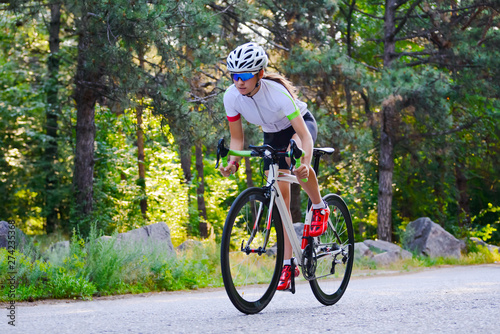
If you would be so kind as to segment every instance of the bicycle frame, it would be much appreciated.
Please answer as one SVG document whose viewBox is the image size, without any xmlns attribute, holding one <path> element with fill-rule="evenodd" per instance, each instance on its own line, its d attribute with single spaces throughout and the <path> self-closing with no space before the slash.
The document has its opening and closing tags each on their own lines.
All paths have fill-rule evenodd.
<svg viewBox="0 0 500 334">
<path fill-rule="evenodd" d="M 271 225 L 273 209 L 275 204 L 278 210 L 285 230 L 299 265 L 303 266 L 303 251 L 311 239 L 309 235 L 312 211 L 308 208 L 305 219 L 302 242 L 298 239 L 288 210 L 277 182 L 299 183 L 296 176 L 286 173 L 280 172 L 278 163 L 275 161 L 271 161 L 267 178 L 267 183 L 265 187 L 269 189 L 270 193 L 270 198 L 269 211 L 267 219 L 266 234 L 262 245 L 257 248 L 249 248 L 257 231 L 257 223 L 262 213 L 262 207 L 260 207 L 252 233 L 245 247 L 242 242 L 241 251 L 248 253 L 257 253 L 260 255 L 266 251 Z M 219 162 L 219 155 L 222 159 L 223 165 L 227 166 L 227 157 L 230 155 L 244 157 L 249 157 L 256 156 L 253 151 L 241 151 L 225 149 L 223 138 L 218 143 L 217 162 L 217 167 Z M 298 168 L 301 165 L 299 159 L 304 153 L 298 148 L 293 140 L 291 140 L 291 147 L 286 156 L 290 158 L 292 163 Z M 317 259 L 330 255 L 335 256 L 340 253 L 342 253 L 342 249 L 334 249 L 330 246 L 325 253 L 317 257 Z M 318 174 L 319 158 L 319 153 L 314 162 L 314 170 Z M 319 149 L 324 154 L 331 154 L 334 149 L 327 148 Z M 328 222 L 335 234 L 336 238 L 340 243 L 339 238 L 330 218 Z"/>
<path fill-rule="evenodd" d="M 270 187 L 271 195 L 269 208 L 273 208 L 275 203 L 279 211 L 283 226 L 285 229 L 289 240 L 292 246 L 293 251 L 296 255 L 300 265 L 302 265 L 302 244 L 297 237 L 293 225 L 293 223 L 279 187 L 276 183 L 278 182 L 299 183 L 294 175 L 279 172 L 277 164 L 271 163 L 267 180 L 267 187 Z M 304 225 L 305 229 L 311 224 L 311 211 L 307 212 Z M 272 215 L 272 209 L 271 209 L 267 220 L 268 224 L 267 228 L 269 229 Z"/>
</svg>

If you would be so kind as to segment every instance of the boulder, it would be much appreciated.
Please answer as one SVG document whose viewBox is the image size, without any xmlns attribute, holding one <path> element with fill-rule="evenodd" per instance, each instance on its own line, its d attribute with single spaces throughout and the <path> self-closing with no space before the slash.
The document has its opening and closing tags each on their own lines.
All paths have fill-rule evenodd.
<svg viewBox="0 0 500 334">
<path fill-rule="evenodd" d="M 412 258 L 412 254 L 408 251 L 403 249 L 399 246 L 395 244 L 386 241 L 378 240 L 366 240 L 362 243 L 377 254 L 372 257 L 378 264 L 385 265 L 394 262 L 398 260 Z"/>
<path fill-rule="evenodd" d="M 401 260 L 401 254 L 397 252 L 393 251 L 390 251 L 381 253 L 373 255 L 373 259 L 377 264 L 382 265 L 388 265 L 399 260 Z"/>
<path fill-rule="evenodd" d="M 402 251 L 401 247 L 395 244 L 386 241 L 380 240 L 365 240 L 363 243 L 369 247 L 374 249 L 379 252 L 385 252 L 389 251 L 398 252 Z"/>
<path fill-rule="evenodd" d="M 60 241 L 53 244 L 48 248 L 47 252 L 51 253 L 62 254 L 60 255 L 65 255 L 69 254 L 70 248 L 70 242 L 68 241 Z"/>
<path fill-rule="evenodd" d="M 266 251 L 265 255 L 268 256 L 275 256 L 277 253 L 277 247 L 275 243 L 273 246 L 267 248 Z"/>
<path fill-rule="evenodd" d="M 182 251 L 184 251 L 194 249 L 201 247 L 202 247 L 202 243 L 199 241 L 190 239 L 185 241 L 182 244 L 177 247 L 177 250 Z"/>
<path fill-rule="evenodd" d="M 68 241 L 60 241 L 53 244 L 49 247 L 48 251 L 53 252 L 69 252 L 70 244 L 70 242 Z"/>
<path fill-rule="evenodd" d="M 49 261 L 53 263 L 55 263 L 59 261 L 63 261 L 63 259 L 69 256 L 70 252 L 70 241 L 60 241 L 54 243 L 49 246 L 45 252 L 43 252 L 42 257 L 45 261 Z"/>
<path fill-rule="evenodd" d="M 500 254 L 500 247 L 498 246 L 488 244 L 488 250 L 489 248 L 490 252 L 494 253 L 495 252 L 498 254 Z"/>
<path fill-rule="evenodd" d="M 500 254 L 500 247 L 493 245 L 488 244 L 479 238 L 475 237 L 471 237 L 470 240 L 476 244 L 487 248 L 492 253 L 496 252 Z"/>
<path fill-rule="evenodd" d="M 116 237 L 116 239 L 110 236 L 102 236 L 96 239 L 96 242 L 103 244 L 110 242 L 114 242 L 114 248 L 118 249 L 123 247 L 127 248 L 134 247 L 140 247 L 142 251 L 147 253 L 155 250 L 164 251 L 175 256 L 175 251 L 171 239 L 170 229 L 166 223 L 161 222 L 155 224 L 144 226 L 140 228 L 123 233 L 119 233 Z"/>
<path fill-rule="evenodd" d="M 488 246 L 482 239 L 475 237 L 471 237 L 470 240 L 477 245 L 484 246 L 482 247 L 486 247 Z"/>
<path fill-rule="evenodd" d="M 301 240 L 302 240 L 303 231 L 304 225 L 304 223 L 294 223 L 293 225 L 298 239 Z"/>
<path fill-rule="evenodd" d="M 18 228 L 8 222 L 4 221 L 0 221 L 0 248 L 5 248 L 11 250 L 14 246 L 15 250 L 22 251 L 28 240 L 27 236 Z M 15 233 L 9 235 L 9 229 L 11 231 L 15 231 Z M 9 236 L 12 237 L 14 235 L 14 239 L 9 239 Z M 9 241 L 16 241 L 13 243 L 9 243 Z M 14 229 L 11 228 L 12 225 Z"/>
<path fill-rule="evenodd" d="M 361 257 L 366 257 L 371 258 L 373 257 L 373 253 L 367 245 L 363 242 L 357 242 L 359 243 L 355 243 L 355 248 L 354 246 L 355 254 L 355 259 Z"/>
<path fill-rule="evenodd" d="M 428 217 L 423 217 L 409 223 L 404 236 L 404 245 L 406 249 L 431 257 L 451 257 L 460 258 L 461 254 L 462 244 L 458 239 L 445 230 L 439 225 L 433 222 Z"/>
<path fill-rule="evenodd" d="M 171 235 L 170 230 L 167 224 L 163 222 L 154 224 L 145 226 L 125 233 L 121 233 L 117 235 L 117 244 L 120 245 L 124 244 L 127 245 L 133 244 L 138 245 L 144 250 L 152 248 L 156 248 L 167 251 L 169 253 L 176 254 L 171 240 Z"/>
<path fill-rule="evenodd" d="M 96 239 L 99 242 L 104 243 L 112 240 L 112 237 L 110 236 L 104 236 L 106 235 L 102 236 Z"/>
</svg>

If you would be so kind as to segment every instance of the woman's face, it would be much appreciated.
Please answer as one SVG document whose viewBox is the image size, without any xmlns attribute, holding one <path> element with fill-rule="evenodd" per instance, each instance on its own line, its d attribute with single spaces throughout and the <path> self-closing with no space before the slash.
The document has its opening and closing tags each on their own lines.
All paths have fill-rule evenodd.
<svg viewBox="0 0 500 334">
<path fill-rule="evenodd" d="M 251 93 L 256 87 L 257 82 L 259 77 L 263 75 L 262 71 L 261 71 L 253 77 L 245 81 L 244 81 L 240 79 L 237 81 L 233 81 L 240 94 L 245 95 Z"/>
</svg>

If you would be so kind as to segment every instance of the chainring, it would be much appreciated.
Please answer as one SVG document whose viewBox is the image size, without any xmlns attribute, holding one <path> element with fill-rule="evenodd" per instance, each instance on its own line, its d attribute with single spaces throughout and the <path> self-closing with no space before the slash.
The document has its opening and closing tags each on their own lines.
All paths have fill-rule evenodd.
<svg viewBox="0 0 500 334">
<path fill-rule="evenodd" d="M 310 242 L 305 248 L 302 254 L 302 272 L 305 279 L 309 281 L 315 279 L 315 273 L 317 265 L 316 253 L 315 248 L 311 246 Z"/>
</svg>

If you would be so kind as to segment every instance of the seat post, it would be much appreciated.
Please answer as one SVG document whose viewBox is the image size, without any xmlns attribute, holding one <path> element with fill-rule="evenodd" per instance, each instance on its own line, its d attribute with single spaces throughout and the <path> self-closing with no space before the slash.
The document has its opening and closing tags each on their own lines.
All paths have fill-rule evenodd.
<svg viewBox="0 0 500 334">
<path fill-rule="evenodd" d="M 319 169 L 319 163 L 321 155 L 322 155 L 321 152 L 314 150 L 313 151 L 313 155 L 314 159 L 313 164 L 313 168 L 316 174 L 317 175 L 318 175 Z"/>
</svg>

